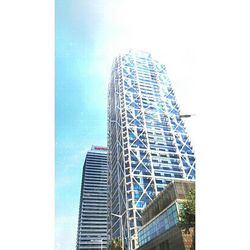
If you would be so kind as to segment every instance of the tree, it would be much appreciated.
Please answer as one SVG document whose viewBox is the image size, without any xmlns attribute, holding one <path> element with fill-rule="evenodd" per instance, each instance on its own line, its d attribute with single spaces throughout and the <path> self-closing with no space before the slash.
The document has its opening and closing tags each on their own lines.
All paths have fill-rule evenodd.
<svg viewBox="0 0 250 250">
<path fill-rule="evenodd" d="M 122 243 L 120 238 L 114 238 L 110 240 L 109 243 L 108 249 L 111 250 L 122 250 Z"/>
<path fill-rule="evenodd" d="M 193 238 L 192 249 L 195 249 L 195 189 L 193 188 L 191 189 L 190 189 L 186 196 L 186 200 L 182 203 L 181 202 L 180 216 L 180 220 L 179 224 L 180 228 L 184 230 L 184 233 L 190 233 L 190 228 L 193 228 Z"/>
<path fill-rule="evenodd" d="M 191 227 L 195 227 L 195 189 L 194 188 L 190 189 L 186 196 L 185 202 L 181 203 L 180 218 L 180 224 L 179 224 L 181 228 L 188 232 Z"/>
</svg>

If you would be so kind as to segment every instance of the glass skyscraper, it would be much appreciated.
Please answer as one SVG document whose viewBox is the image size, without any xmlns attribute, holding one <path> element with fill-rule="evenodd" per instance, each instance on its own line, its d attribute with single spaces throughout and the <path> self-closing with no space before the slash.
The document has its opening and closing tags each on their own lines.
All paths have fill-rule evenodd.
<svg viewBox="0 0 250 250">
<path fill-rule="evenodd" d="M 79 216 L 78 222 L 77 245 L 76 250 L 87 249 L 92 249 L 94 250 L 107 249 L 107 148 L 100 146 L 92 146 L 91 150 L 87 152 L 87 153 L 83 169 L 81 191 L 80 199 Z"/>
<path fill-rule="evenodd" d="M 115 58 L 112 68 L 112 73 L 109 86 L 108 109 L 108 144 L 109 152 L 108 156 L 109 174 L 108 178 L 109 192 L 109 223 L 108 233 L 111 238 L 120 237 L 126 249 L 136 249 L 138 245 L 138 230 L 141 226 L 141 212 L 152 199 L 168 184 L 174 179 L 195 179 L 195 158 L 192 146 L 184 125 L 171 83 L 168 78 L 165 66 L 152 58 L 149 53 L 130 50 Z"/>
</svg>

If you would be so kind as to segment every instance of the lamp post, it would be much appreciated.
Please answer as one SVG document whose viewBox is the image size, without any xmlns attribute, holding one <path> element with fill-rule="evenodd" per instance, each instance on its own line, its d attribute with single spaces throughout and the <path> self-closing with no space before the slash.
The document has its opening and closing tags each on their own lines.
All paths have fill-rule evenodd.
<svg viewBox="0 0 250 250">
<path fill-rule="evenodd" d="M 101 243 L 101 250 L 102 250 L 102 246 L 103 240 L 102 238 L 100 239 Z"/>
<path fill-rule="evenodd" d="M 124 235 L 122 223 L 122 218 L 124 214 L 126 211 L 123 211 L 125 212 L 121 215 L 116 214 L 112 213 L 110 214 L 117 217 L 120 219 L 120 225 L 121 233 L 121 237 L 122 249 L 124 249 Z"/>
</svg>

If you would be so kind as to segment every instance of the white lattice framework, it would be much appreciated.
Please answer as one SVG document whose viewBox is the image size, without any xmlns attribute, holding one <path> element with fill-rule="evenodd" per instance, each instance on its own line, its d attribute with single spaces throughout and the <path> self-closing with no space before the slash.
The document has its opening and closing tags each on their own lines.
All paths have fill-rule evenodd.
<svg viewBox="0 0 250 250">
<path fill-rule="evenodd" d="M 109 154 L 108 158 L 109 172 L 108 182 L 109 184 L 109 208 L 110 212 L 109 217 L 110 224 L 108 232 L 111 238 L 116 237 L 121 237 L 123 231 L 125 249 L 136 249 L 138 246 L 138 237 L 137 232 L 141 225 L 141 211 L 164 187 L 174 179 L 195 179 L 195 159 L 193 149 L 182 120 L 172 87 L 167 75 L 165 66 L 152 59 L 150 54 L 143 52 L 135 52 L 130 50 L 126 53 L 117 57 L 113 64 L 112 74 L 109 87 L 108 110 L 108 140 Z M 120 218 L 116 216 L 111 215 L 111 213 L 122 215 L 122 222 L 123 230 L 120 227 Z"/>
</svg>

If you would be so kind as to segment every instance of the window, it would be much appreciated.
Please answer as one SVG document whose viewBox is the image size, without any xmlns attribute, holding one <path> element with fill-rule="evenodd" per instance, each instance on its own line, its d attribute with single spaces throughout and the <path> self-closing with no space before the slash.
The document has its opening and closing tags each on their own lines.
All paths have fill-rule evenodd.
<svg viewBox="0 0 250 250">
<path fill-rule="evenodd" d="M 139 231 L 139 245 L 141 246 L 147 243 L 147 242 L 161 234 L 170 228 L 178 223 L 178 216 L 177 211 L 176 204 L 174 204 L 169 207 L 161 214 L 148 224 L 140 230 Z M 164 241 L 164 242 L 160 244 L 160 249 L 164 249 L 170 250 L 169 245 L 167 241 Z"/>
</svg>

